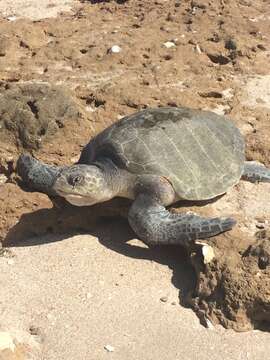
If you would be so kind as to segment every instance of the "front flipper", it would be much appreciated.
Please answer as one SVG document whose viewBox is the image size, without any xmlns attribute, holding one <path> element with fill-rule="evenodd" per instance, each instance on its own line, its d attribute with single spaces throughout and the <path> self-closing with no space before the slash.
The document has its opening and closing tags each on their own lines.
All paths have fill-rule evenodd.
<svg viewBox="0 0 270 360">
<path fill-rule="evenodd" d="M 229 230 L 237 223 L 233 218 L 205 218 L 191 213 L 174 214 L 167 211 L 165 207 L 159 204 L 159 202 L 148 195 L 140 194 L 137 197 L 131 207 L 128 218 L 131 226 L 140 239 L 149 245 L 157 245 L 176 244 L 184 246 L 188 248 L 193 244 L 196 239 L 201 239 L 208 238 Z"/>
<path fill-rule="evenodd" d="M 242 175 L 242 179 L 245 180 L 255 183 L 256 182 L 270 182 L 270 169 L 259 163 L 255 161 L 246 161 L 244 165 L 244 171 Z"/>
<path fill-rule="evenodd" d="M 58 194 L 52 189 L 52 187 L 62 168 L 63 167 L 59 167 L 52 165 L 48 165 L 41 162 L 29 155 L 21 155 L 17 162 L 17 171 L 18 175 L 22 178 L 23 182 L 32 190 L 38 191 L 49 195 L 54 196 Z"/>
</svg>

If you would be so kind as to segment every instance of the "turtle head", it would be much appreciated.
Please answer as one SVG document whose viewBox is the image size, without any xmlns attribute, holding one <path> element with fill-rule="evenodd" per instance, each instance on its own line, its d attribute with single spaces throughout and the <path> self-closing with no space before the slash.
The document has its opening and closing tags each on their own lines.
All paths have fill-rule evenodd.
<svg viewBox="0 0 270 360">
<path fill-rule="evenodd" d="M 53 186 L 53 190 L 59 195 L 63 197 L 72 204 L 78 206 L 88 206 L 111 199 L 113 196 L 111 191 L 108 185 L 104 171 L 96 165 L 90 165 L 78 164 L 63 168 L 58 175 Z"/>
</svg>

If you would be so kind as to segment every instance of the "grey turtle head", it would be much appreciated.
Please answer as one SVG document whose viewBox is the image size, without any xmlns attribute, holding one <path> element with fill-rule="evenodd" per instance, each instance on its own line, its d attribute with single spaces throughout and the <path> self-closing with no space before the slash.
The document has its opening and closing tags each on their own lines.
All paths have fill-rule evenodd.
<svg viewBox="0 0 270 360">
<path fill-rule="evenodd" d="M 53 190 L 59 195 L 63 197 L 72 204 L 78 206 L 89 206 L 99 202 L 103 202 L 112 198 L 112 193 L 106 181 L 106 177 L 104 171 L 95 165 L 88 165 L 78 164 L 62 169 L 59 173 L 53 185 Z"/>
</svg>

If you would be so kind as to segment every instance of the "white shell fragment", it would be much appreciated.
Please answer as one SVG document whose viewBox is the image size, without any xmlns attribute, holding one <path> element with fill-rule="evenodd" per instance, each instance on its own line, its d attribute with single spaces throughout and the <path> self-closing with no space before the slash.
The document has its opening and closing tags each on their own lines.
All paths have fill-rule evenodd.
<svg viewBox="0 0 270 360">
<path fill-rule="evenodd" d="M 204 260 L 204 264 L 208 264 L 209 263 L 213 260 L 215 256 L 213 248 L 209 245 L 205 243 L 200 241 L 196 241 L 195 243 L 202 246 L 202 253 Z"/>
<path fill-rule="evenodd" d="M 103 348 L 109 352 L 113 352 L 114 351 L 114 347 L 110 345 L 105 345 L 107 346 L 103 346 L 105 347 Z"/>
<path fill-rule="evenodd" d="M 113 53 L 120 53 L 122 51 L 121 47 L 117 45 L 113 45 L 110 49 L 110 52 Z"/>
<path fill-rule="evenodd" d="M 174 42 L 170 41 L 168 41 L 164 43 L 163 46 L 167 48 L 172 48 L 176 46 Z"/>
</svg>

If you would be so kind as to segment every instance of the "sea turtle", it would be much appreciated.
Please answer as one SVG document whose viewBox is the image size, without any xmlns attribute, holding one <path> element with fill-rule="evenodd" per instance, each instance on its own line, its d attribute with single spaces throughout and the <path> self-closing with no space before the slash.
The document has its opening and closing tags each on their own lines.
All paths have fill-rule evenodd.
<svg viewBox="0 0 270 360">
<path fill-rule="evenodd" d="M 22 179 L 33 189 L 52 195 L 58 194 L 72 204 L 79 206 L 86 206 L 105 201 L 117 196 L 129 198 L 133 200 L 128 216 L 129 223 L 139 238 L 147 244 L 180 244 L 188 247 L 197 239 L 207 238 L 231 229 L 237 222 L 232 218 L 204 218 L 192 213 L 170 213 L 165 207 L 179 200 L 201 200 L 212 199 L 225 192 L 242 178 L 254 182 L 261 181 L 270 182 L 270 170 L 261 164 L 245 161 L 244 142 L 240 132 L 228 118 L 211 112 L 179 107 L 147 109 L 123 118 L 93 138 L 83 149 L 78 163 L 70 166 L 59 167 L 45 164 L 28 155 L 21 155 L 18 161 L 17 170 Z"/>
</svg>

